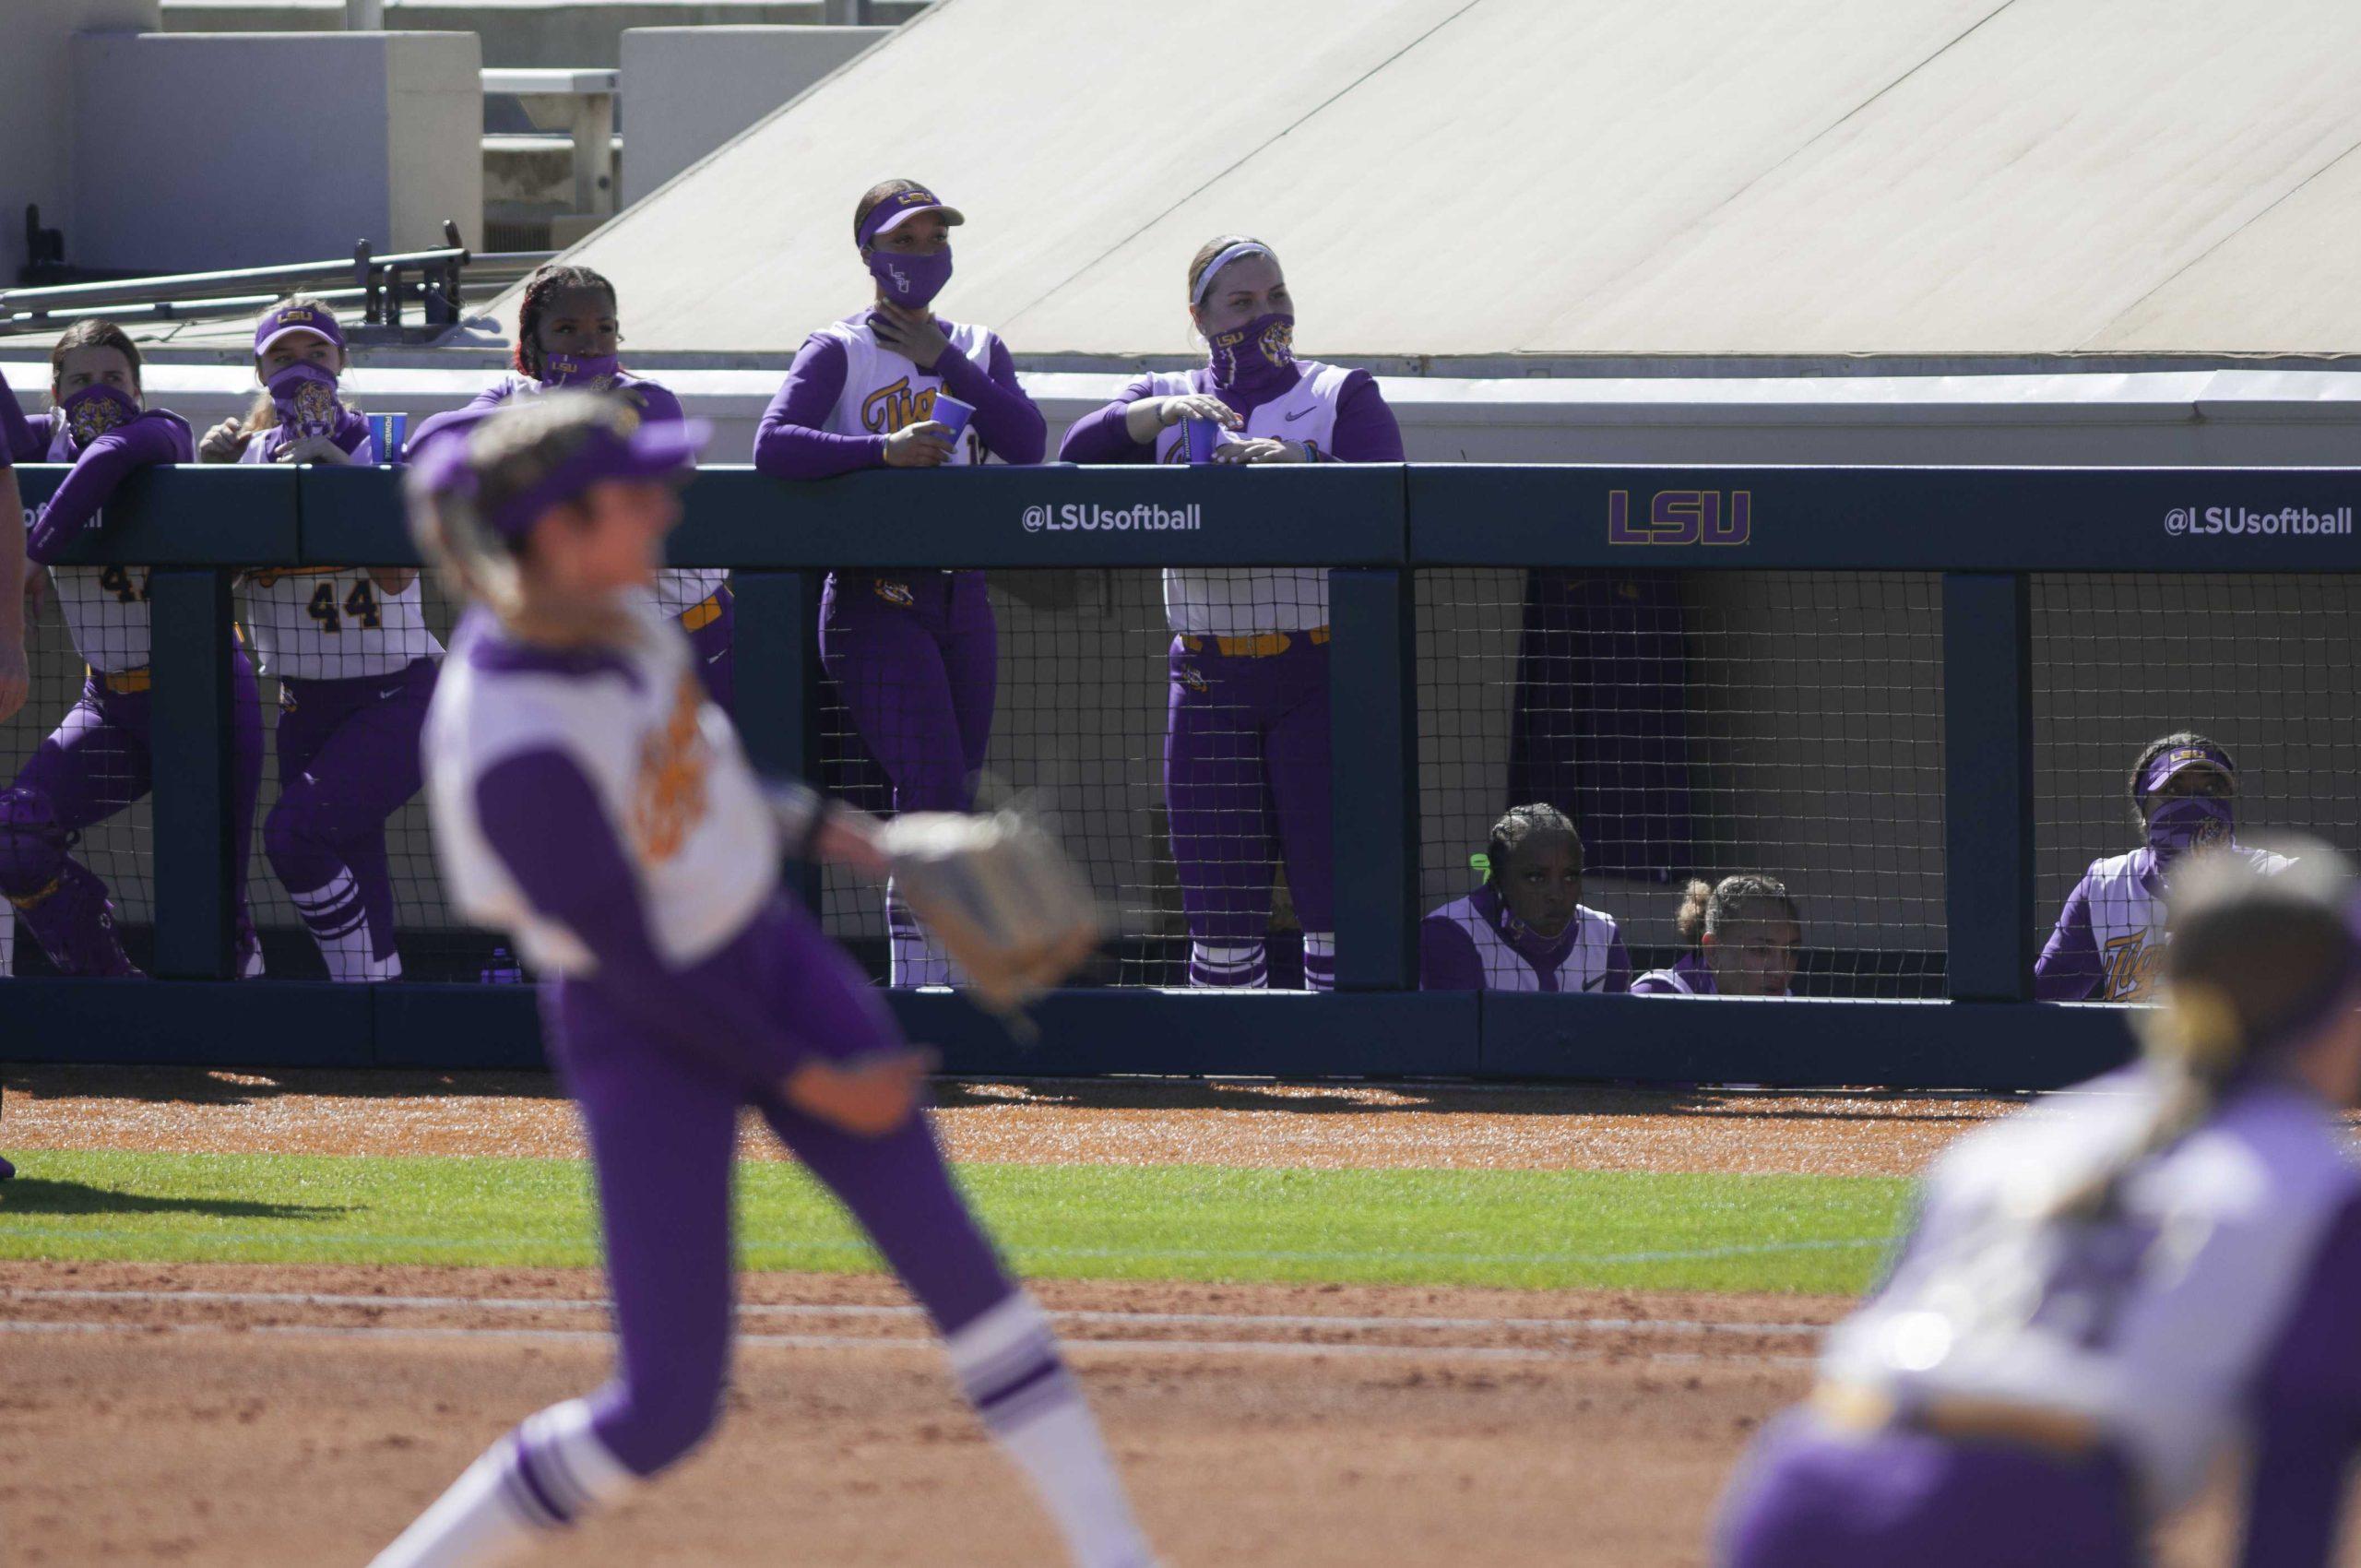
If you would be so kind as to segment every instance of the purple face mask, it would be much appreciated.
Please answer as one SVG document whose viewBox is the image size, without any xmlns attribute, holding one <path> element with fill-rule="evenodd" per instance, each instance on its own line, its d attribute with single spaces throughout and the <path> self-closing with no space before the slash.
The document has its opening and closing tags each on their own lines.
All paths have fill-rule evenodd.
<svg viewBox="0 0 2361 1568">
<path fill-rule="evenodd" d="M 2229 846 L 2233 839 L 2235 822 L 2232 803 L 2229 800 L 2202 797 L 2188 797 L 2163 802 L 2149 816 L 2148 843 L 2160 867 L 2168 865 L 2190 849 L 2207 849 Z"/>
<path fill-rule="evenodd" d="M 325 367 L 301 361 L 276 373 L 267 384 L 281 430 L 289 439 L 331 435 L 337 431 L 343 411 L 337 396 L 338 375 Z"/>
<path fill-rule="evenodd" d="M 549 353 L 544 359 L 540 381 L 546 386 L 575 387 L 596 391 L 609 391 L 615 386 L 620 368 L 618 356 L 612 354 L 595 356 L 578 356 L 562 353 Z"/>
<path fill-rule="evenodd" d="M 867 265 L 886 300 L 908 308 L 922 308 L 930 304 L 946 284 L 953 272 L 952 250 L 947 244 L 931 255 L 916 255 L 872 248 Z"/>
<path fill-rule="evenodd" d="M 137 417 L 141 410 L 137 402 L 122 390 L 104 385 L 92 385 L 71 395 L 59 405 L 73 446 L 77 451 L 87 449 L 98 437 Z"/>
<path fill-rule="evenodd" d="M 1288 383 L 1293 375 L 1292 329 L 1295 322 L 1291 314 L 1274 312 L 1258 316 L 1241 327 L 1214 335 L 1209 340 L 1211 378 L 1217 388 L 1250 394 Z"/>
</svg>

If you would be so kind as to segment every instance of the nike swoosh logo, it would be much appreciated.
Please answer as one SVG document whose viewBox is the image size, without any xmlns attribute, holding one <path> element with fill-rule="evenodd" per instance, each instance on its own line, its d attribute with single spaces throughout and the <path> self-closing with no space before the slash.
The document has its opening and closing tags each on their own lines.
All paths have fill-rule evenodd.
<svg viewBox="0 0 2361 1568">
<path fill-rule="evenodd" d="M 1603 989 L 1605 975 L 1596 977 L 1585 982 L 1582 989 L 1585 992 L 1592 992 Z"/>
<path fill-rule="evenodd" d="M 1306 416 L 1313 410 L 1308 407 L 1284 415 L 1285 422 L 1291 422 Z"/>
<path fill-rule="evenodd" d="M 382 690 L 377 694 L 382 700 L 388 700 L 402 695 L 407 691 L 407 687 L 398 685 L 393 688 Z"/>
</svg>

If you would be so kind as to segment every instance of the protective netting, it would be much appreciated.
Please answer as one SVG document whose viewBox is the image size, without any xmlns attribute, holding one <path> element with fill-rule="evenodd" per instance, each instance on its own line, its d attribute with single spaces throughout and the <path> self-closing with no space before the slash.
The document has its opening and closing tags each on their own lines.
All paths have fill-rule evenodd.
<svg viewBox="0 0 2361 1568">
<path fill-rule="evenodd" d="M 1799 905 L 1802 947 L 1793 993 L 1856 997 L 1940 996 L 1945 944 L 1941 630 L 1939 578 L 1922 573 L 1588 572 L 1449 569 L 1420 573 L 1418 586 L 1422 899 L 1430 909 L 1470 893 L 1481 879 L 1468 862 L 1508 806 L 1547 802 L 1574 819 L 1587 849 L 1583 904 L 1616 918 L 1639 970 L 1668 965 L 1684 950 L 1673 924 L 1687 880 L 1759 872 L 1782 880 Z"/>
<path fill-rule="evenodd" d="M 1108 905 L 1117 930 L 1099 978 L 1121 984 L 1189 985 L 1193 944 L 1199 982 L 1302 986 L 1308 927 L 1314 980 L 1324 978 L 1332 950 L 1325 572 L 1287 569 L 1180 574 L 1091 569 L 1047 572 L 940 573 L 837 573 L 824 610 L 823 659 L 829 676 L 820 722 L 825 782 L 837 794 L 871 809 L 1021 800 L 1048 817 Z M 904 928 L 898 968 L 891 957 L 898 919 L 879 891 L 832 872 L 823 901 L 826 925 L 878 968 L 913 984 L 941 978 Z"/>
<path fill-rule="evenodd" d="M 2178 731 L 2198 732 L 2226 750 L 2236 766 L 2235 811 L 2239 841 L 2297 831 L 2352 852 L 2361 841 L 2361 704 L 2351 653 L 2361 632 L 2361 579 L 2338 574 L 2261 575 L 2035 575 L 2032 579 L 2036 782 L 2037 926 L 2045 938 L 2093 862 L 2130 854 L 2145 841 L 2129 793 L 2131 767 L 2150 742 Z M 2150 897 L 2135 874 L 2094 879 L 2091 910 L 2100 978 L 2092 996 L 2129 1001 L 2146 994 L 2153 978 Z"/>
</svg>

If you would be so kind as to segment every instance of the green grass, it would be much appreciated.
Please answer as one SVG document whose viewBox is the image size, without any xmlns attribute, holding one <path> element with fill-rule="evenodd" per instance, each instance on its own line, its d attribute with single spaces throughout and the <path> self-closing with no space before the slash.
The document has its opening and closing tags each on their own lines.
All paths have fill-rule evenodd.
<svg viewBox="0 0 2361 1568">
<path fill-rule="evenodd" d="M 960 1180 L 1021 1271 L 1038 1277 L 1214 1281 L 1310 1281 L 1738 1291 L 1855 1292 L 1866 1286 L 1901 1220 L 1906 1183 L 1890 1179 L 1537 1171 L 1331 1170 L 967 1165 Z M 599 1261 L 585 1167 L 575 1160 L 231 1156 L 35 1151 L 18 1157 L 24 1173 L 0 1189 L 0 1258 L 30 1259 L 584 1266 Z M 739 1167 L 742 1260 L 748 1268 L 857 1272 L 879 1266 L 845 1216 L 797 1166 L 764 1162 Z"/>
</svg>

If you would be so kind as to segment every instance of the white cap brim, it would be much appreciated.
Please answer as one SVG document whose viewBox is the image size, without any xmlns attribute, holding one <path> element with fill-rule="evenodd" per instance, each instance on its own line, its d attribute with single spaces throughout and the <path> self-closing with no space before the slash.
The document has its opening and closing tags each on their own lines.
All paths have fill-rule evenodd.
<svg viewBox="0 0 2361 1568">
<path fill-rule="evenodd" d="M 952 225 L 965 224 L 964 215 L 956 209 L 944 205 L 938 204 L 918 207 L 897 213 L 873 232 L 877 237 L 892 232 L 913 218 L 930 212 L 942 214 L 946 223 Z"/>
</svg>

